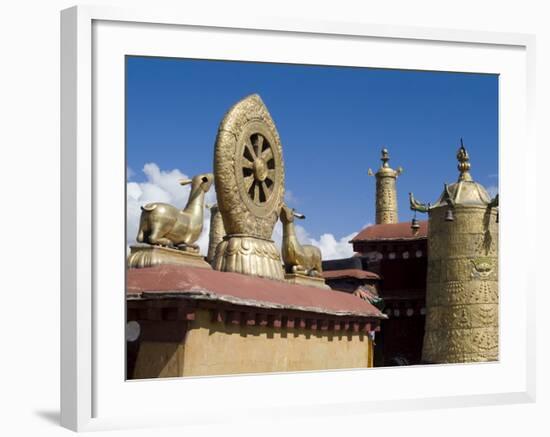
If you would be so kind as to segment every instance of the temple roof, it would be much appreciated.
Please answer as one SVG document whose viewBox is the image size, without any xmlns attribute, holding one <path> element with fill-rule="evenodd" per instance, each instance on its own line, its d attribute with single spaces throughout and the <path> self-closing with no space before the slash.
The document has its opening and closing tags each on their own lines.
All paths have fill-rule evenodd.
<svg viewBox="0 0 550 437">
<path fill-rule="evenodd" d="M 387 317 L 370 303 L 350 294 L 335 292 L 324 289 L 294 284 L 235 273 L 223 272 L 201 268 L 170 265 L 163 265 L 154 267 L 128 270 L 127 279 L 127 299 L 179 298 L 228 303 L 253 307 L 311 312 L 337 316 L 349 316 L 381 319 Z"/>
<path fill-rule="evenodd" d="M 482 185 L 472 180 L 459 180 L 458 182 L 448 185 L 434 205 L 430 208 L 444 207 L 448 207 L 448 200 L 449 198 L 453 205 L 480 206 L 486 207 L 491 201 L 491 197 Z"/>
<path fill-rule="evenodd" d="M 474 181 L 470 172 L 471 165 L 469 155 L 461 138 L 461 145 L 457 153 L 459 176 L 457 182 L 450 184 L 444 184 L 444 190 L 436 202 L 432 205 L 419 202 L 415 199 L 413 194 L 409 192 L 411 209 L 416 211 L 427 212 L 436 208 L 444 208 L 461 206 L 472 207 L 485 207 L 490 206 L 494 207 L 498 206 L 498 196 L 493 200 L 483 185 Z"/>
<path fill-rule="evenodd" d="M 362 242 L 390 241 L 395 240 L 417 240 L 427 238 L 428 228 L 428 221 L 419 221 L 420 228 L 416 234 L 412 233 L 410 222 L 403 222 L 387 224 L 377 224 L 368 226 L 362 230 L 350 241 L 351 243 Z"/>
<path fill-rule="evenodd" d="M 447 207 L 450 202 L 453 205 L 481 206 L 486 207 L 491 201 L 491 197 L 482 185 L 474 181 L 470 173 L 470 165 L 468 153 L 463 144 L 461 138 L 461 145 L 457 153 L 458 166 L 459 172 L 459 177 L 457 182 L 449 185 L 445 185 L 444 191 L 432 208 L 442 207 Z"/>
<path fill-rule="evenodd" d="M 339 270 L 331 270 L 322 272 L 322 276 L 326 279 L 344 278 L 347 277 L 359 279 L 380 280 L 380 276 L 373 272 L 357 269 L 343 269 Z"/>
</svg>

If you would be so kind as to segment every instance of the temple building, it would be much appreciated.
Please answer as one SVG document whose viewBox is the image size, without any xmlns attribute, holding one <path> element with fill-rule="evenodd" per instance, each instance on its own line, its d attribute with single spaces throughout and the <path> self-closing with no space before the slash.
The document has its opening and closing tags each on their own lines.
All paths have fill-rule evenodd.
<svg viewBox="0 0 550 437">
<path fill-rule="evenodd" d="M 381 331 L 376 335 L 375 366 L 420 364 L 426 311 L 425 304 L 427 264 L 427 221 L 420 222 L 417 229 L 411 230 L 410 222 L 399 222 L 398 217 L 396 178 L 403 173 L 403 168 L 392 169 L 389 163 L 390 159 L 388 148 L 383 148 L 381 154 L 381 166 L 375 173 L 369 169 L 369 175 L 376 177 L 375 211 L 375 224 L 362 229 L 351 241 L 356 259 L 361 259 L 362 269 L 379 276 L 378 296 L 382 303 L 378 304 L 389 318 L 381 322 Z"/>
<path fill-rule="evenodd" d="M 128 272 L 127 297 L 127 320 L 137 322 L 141 331 L 138 340 L 128 343 L 128 378 L 142 379 L 146 378 L 229 374 L 372 367 L 374 359 L 372 333 L 378 329 L 382 315 L 378 308 L 352 294 L 331 292 L 320 288 L 293 284 L 236 273 L 222 272 L 209 269 L 174 265 L 163 265 L 155 267 L 132 269 Z"/>
<path fill-rule="evenodd" d="M 408 222 L 372 225 L 359 232 L 351 241 L 357 256 L 364 258 L 369 271 L 378 274 L 380 278 L 379 296 L 383 301 L 383 312 L 388 315 L 388 319 L 382 321 L 382 328 L 376 337 L 376 345 L 375 366 L 382 366 L 420 364 L 426 311 L 426 280 L 428 255 L 427 250 L 427 221 L 422 221 L 417 232 L 413 233 Z"/>
<path fill-rule="evenodd" d="M 183 209 L 159 202 L 143 205 L 136 245 L 132 246 L 127 262 L 127 376 L 130 380 L 147 378 L 372 367 L 374 363 L 374 336 L 386 316 L 366 297 L 379 278 L 375 275 L 362 274 L 363 293 L 333 292 L 327 284 L 332 278 L 323 276 L 322 259 L 319 248 L 301 244 L 296 235 L 293 220 L 306 217 L 284 204 L 284 167 L 281 142 L 273 120 L 259 95 L 252 95 L 238 102 L 227 112 L 220 125 L 214 149 L 214 173 L 205 173 L 179 183 L 192 186 L 187 204 Z M 215 186 L 217 204 L 211 207 L 211 229 L 208 255 L 201 254 L 196 243 L 203 229 L 205 193 Z M 275 224 L 280 220 L 284 228 L 280 251 L 271 238 Z"/>
<path fill-rule="evenodd" d="M 361 230 L 350 242 L 355 253 L 352 258 L 323 262 L 323 276 L 333 290 L 351 292 L 362 297 L 385 312 L 388 318 L 381 321 L 381 330 L 376 333 L 374 366 L 386 366 L 420 364 L 421 358 L 426 309 L 427 239 L 427 221 L 420 222 L 417 229 L 411 230 L 410 222 L 398 222 L 398 215 L 396 178 L 403 173 L 403 168 L 393 169 L 389 163 L 389 150 L 383 147 L 381 154 L 381 167 L 375 172 L 369 169 L 368 175 L 376 177 L 375 215 L 376 223 Z"/>
<path fill-rule="evenodd" d="M 484 187 L 473 181 L 470 172 L 469 156 L 462 143 L 457 155 L 459 178 L 456 183 L 444 186 L 443 193 L 434 205 L 426 205 L 415 200 L 412 193 L 410 203 L 415 215 L 411 223 L 398 221 L 396 197 L 396 179 L 403 169 L 393 170 L 389 164 L 389 151 L 382 149 L 382 165 L 375 174 L 370 169 L 368 174 L 376 176 L 376 223 L 360 231 L 351 241 L 355 255 L 349 259 L 326 262 L 325 277 L 332 288 L 339 291 L 358 286 L 358 278 L 377 275 L 375 299 L 370 295 L 370 302 L 376 304 L 389 317 L 381 322 L 381 329 L 375 336 L 375 366 L 409 365 L 413 364 L 485 361 L 496 360 L 498 355 L 498 284 L 497 280 L 498 208 L 498 197 L 491 199 Z M 418 221 L 416 212 L 429 213 L 429 221 Z"/>
<path fill-rule="evenodd" d="M 185 208 L 158 202 L 143 205 L 136 245 L 131 246 L 127 262 L 127 375 L 128 379 L 352 368 L 498 360 L 498 195 L 492 200 L 486 190 L 472 179 L 468 153 L 462 144 L 457 154 L 459 177 L 456 183 L 444 186 L 443 193 L 433 205 L 421 203 L 410 194 L 410 208 L 416 212 L 412 222 L 398 222 L 397 179 L 404 169 L 391 169 L 388 149 L 383 148 L 380 169 L 368 173 L 376 178 L 376 223 L 363 229 L 350 242 L 355 253 L 348 259 L 322 261 L 320 248 L 299 242 L 293 221 L 306 217 L 284 203 L 285 177 L 282 145 L 275 124 L 260 97 L 254 94 L 236 103 L 221 120 L 214 148 L 214 172 L 179 181 L 192 187 Z M 197 242 L 203 230 L 205 195 L 214 186 L 217 204 L 209 206 L 211 214 L 208 254 L 201 254 Z M 280 249 L 271 238 L 276 222 L 283 224 Z M 416 213 L 428 213 L 428 221 L 418 221 Z"/>
<path fill-rule="evenodd" d="M 364 260 L 359 257 L 355 256 L 349 258 L 323 261 L 323 270 L 322 275 L 327 285 L 333 290 L 352 294 L 366 300 L 378 308 L 382 307 L 383 301 L 379 293 L 381 278 L 377 273 L 368 270 L 363 266 Z"/>
</svg>

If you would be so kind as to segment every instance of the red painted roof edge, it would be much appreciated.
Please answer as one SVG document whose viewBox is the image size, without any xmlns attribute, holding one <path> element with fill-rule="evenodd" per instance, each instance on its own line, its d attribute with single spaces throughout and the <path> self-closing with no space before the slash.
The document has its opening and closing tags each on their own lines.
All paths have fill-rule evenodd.
<svg viewBox="0 0 550 437">
<path fill-rule="evenodd" d="M 418 234 L 414 235 L 412 233 L 409 222 L 403 222 L 388 224 L 377 224 L 368 226 L 361 230 L 349 243 L 385 241 L 406 241 L 427 239 L 428 220 L 419 221 L 420 228 Z"/>
<path fill-rule="evenodd" d="M 348 316 L 381 319 L 386 317 L 378 308 L 355 297 L 343 296 L 330 290 L 288 283 L 233 273 L 228 273 L 205 269 L 188 267 L 163 265 L 144 269 L 132 269 L 128 271 L 127 299 L 136 299 L 181 298 L 208 301 L 218 301 L 238 305 L 255 307 L 320 313 L 336 316 Z"/>
</svg>

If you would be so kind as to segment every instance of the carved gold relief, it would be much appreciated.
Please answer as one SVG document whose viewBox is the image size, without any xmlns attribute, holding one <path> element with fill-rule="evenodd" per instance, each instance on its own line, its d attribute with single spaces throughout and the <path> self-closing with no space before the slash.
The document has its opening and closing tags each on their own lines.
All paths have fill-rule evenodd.
<svg viewBox="0 0 550 437">
<path fill-rule="evenodd" d="M 482 234 L 477 236 L 476 247 L 476 252 L 482 254 L 486 256 L 495 256 L 497 252 L 498 239 L 495 236 L 495 231 L 491 232 L 491 231 L 487 229 Z"/>
<path fill-rule="evenodd" d="M 369 168 L 369 175 L 374 175 L 376 178 L 376 224 L 389 223 L 398 223 L 398 211 L 396 193 L 396 180 L 403 170 L 400 166 L 397 170 L 390 168 L 389 163 L 389 152 L 384 147 L 381 158 L 382 164 L 379 170 L 375 174 Z"/>
<path fill-rule="evenodd" d="M 442 270 L 441 281 L 454 281 L 474 279 L 493 280 L 498 280 L 498 264 L 496 259 L 488 259 L 483 263 L 478 265 L 479 270 L 476 269 L 475 260 L 481 259 L 477 257 L 465 258 L 452 258 L 442 261 Z"/>
<path fill-rule="evenodd" d="M 489 279 L 494 272 L 496 264 L 494 259 L 486 257 L 480 257 L 470 260 L 472 265 L 471 276 L 474 279 L 479 279 L 484 280 Z"/>
<path fill-rule="evenodd" d="M 218 244 L 213 263 L 214 269 L 221 271 L 233 272 L 263 277 L 280 280 L 284 280 L 284 274 L 278 250 L 271 240 L 264 240 L 256 237 L 239 235 L 231 235 L 224 237 L 222 242 Z"/>
<path fill-rule="evenodd" d="M 411 208 L 429 213 L 428 250 L 429 254 L 426 300 L 426 325 L 422 357 L 423 361 L 437 363 L 489 361 L 498 359 L 498 234 L 497 213 L 498 199 L 491 200 L 484 188 L 473 180 L 469 172 L 470 166 L 467 151 L 461 146 L 458 153 L 460 175 L 457 183 L 444 186 L 444 190 L 438 201 L 432 206 L 418 202 L 411 194 Z"/>
<path fill-rule="evenodd" d="M 430 307 L 427 313 L 426 324 L 426 329 L 443 330 L 450 328 L 455 329 L 479 328 L 493 326 L 498 326 L 498 304 L 460 304 L 451 306 L 440 306 Z"/>
<path fill-rule="evenodd" d="M 430 306 L 469 304 L 498 303 L 498 283 L 495 281 L 467 281 L 463 282 L 455 281 L 451 281 L 446 283 L 437 283 L 429 282 L 427 285 L 427 304 Z"/>
<path fill-rule="evenodd" d="M 226 235 L 223 242 L 217 245 L 214 266 L 217 270 L 230 271 L 283 280 L 284 274 L 280 257 L 271 236 L 282 205 L 284 194 L 284 167 L 281 142 L 274 123 L 267 109 L 258 95 L 251 95 L 235 104 L 225 116 L 220 125 L 216 141 L 214 163 L 216 177 L 215 182 L 219 210 L 222 216 Z"/>
<path fill-rule="evenodd" d="M 426 362 L 439 363 L 473 362 L 486 361 L 494 361 L 498 359 L 498 327 L 488 327 L 486 328 L 477 328 L 465 330 L 457 329 L 452 330 L 430 331 L 426 332 L 424 341 L 423 358 Z"/>
<path fill-rule="evenodd" d="M 230 109 L 220 126 L 216 142 L 214 167 L 216 176 L 215 186 L 218 198 L 218 206 L 223 216 L 225 229 L 228 234 L 248 234 L 267 239 L 271 238 L 273 228 L 276 223 L 284 194 L 284 166 L 282 156 L 282 148 L 279 137 L 272 119 L 259 96 L 253 95 L 240 101 Z"/>
</svg>

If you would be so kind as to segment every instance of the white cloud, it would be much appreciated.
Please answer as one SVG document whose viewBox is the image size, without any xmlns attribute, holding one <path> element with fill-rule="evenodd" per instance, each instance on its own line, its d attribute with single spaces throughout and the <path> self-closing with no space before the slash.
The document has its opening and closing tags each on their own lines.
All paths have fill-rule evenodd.
<svg viewBox="0 0 550 437">
<path fill-rule="evenodd" d="M 337 239 L 336 239 L 332 233 L 326 233 L 321 235 L 319 240 L 311 239 L 311 244 L 318 246 L 321 250 L 322 255 L 324 260 L 343 258 L 351 257 L 354 253 L 352 246 L 349 242 L 357 233 L 355 232 Z"/>
<path fill-rule="evenodd" d="M 136 244 L 136 240 L 141 212 L 141 206 L 151 202 L 162 202 L 170 204 L 183 209 L 186 205 L 190 190 L 190 186 L 181 186 L 178 180 L 190 178 L 178 169 L 167 171 L 160 170 L 157 164 L 153 163 L 149 163 L 144 166 L 143 171 L 147 178 L 145 182 L 127 182 L 127 244 L 130 245 Z M 197 242 L 201 248 L 201 253 L 206 254 L 208 246 L 208 236 L 210 224 L 210 210 L 205 208 L 205 215 L 203 231 Z M 205 203 L 210 204 L 215 203 L 216 199 L 214 187 L 212 187 L 205 197 Z"/>
<path fill-rule="evenodd" d="M 321 250 L 322 258 L 324 260 L 344 258 L 351 257 L 354 253 L 352 246 L 349 242 L 357 233 L 355 232 L 337 239 L 332 233 L 327 233 L 323 234 L 317 239 L 311 236 L 307 230 L 302 226 L 295 223 L 295 229 L 296 235 L 300 243 L 304 245 L 308 244 L 316 246 Z M 282 225 L 280 221 L 276 225 L 272 237 L 279 250 L 282 242 Z"/>
<path fill-rule="evenodd" d="M 127 182 L 127 245 L 136 244 L 136 240 L 141 212 L 141 206 L 151 202 L 165 202 L 182 209 L 186 204 L 190 190 L 190 186 L 183 186 L 179 185 L 179 180 L 190 177 L 178 169 L 167 171 L 161 170 L 156 163 L 147 163 L 142 170 L 146 177 L 146 182 Z M 353 255 L 352 245 L 348 243 L 356 234 L 356 232 L 337 239 L 332 233 L 325 233 L 317 239 L 310 235 L 308 231 L 301 225 L 295 224 L 296 235 L 301 244 L 313 244 L 321 249 L 323 260 L 349 257 Z M 205 207 L 203 231 L 197 242 L 203 255 L 207 254 L 210 224 L 210 210 Z M 272 237 L 279 250 L 282 242 L 282 228 L 281 223 L 277 222 Z M 205 204 L 216 204 L 216 196 L 214 187 L 206 194 Z M 291 193 L 289 198 L 293 198 Z"/>
</svg>

